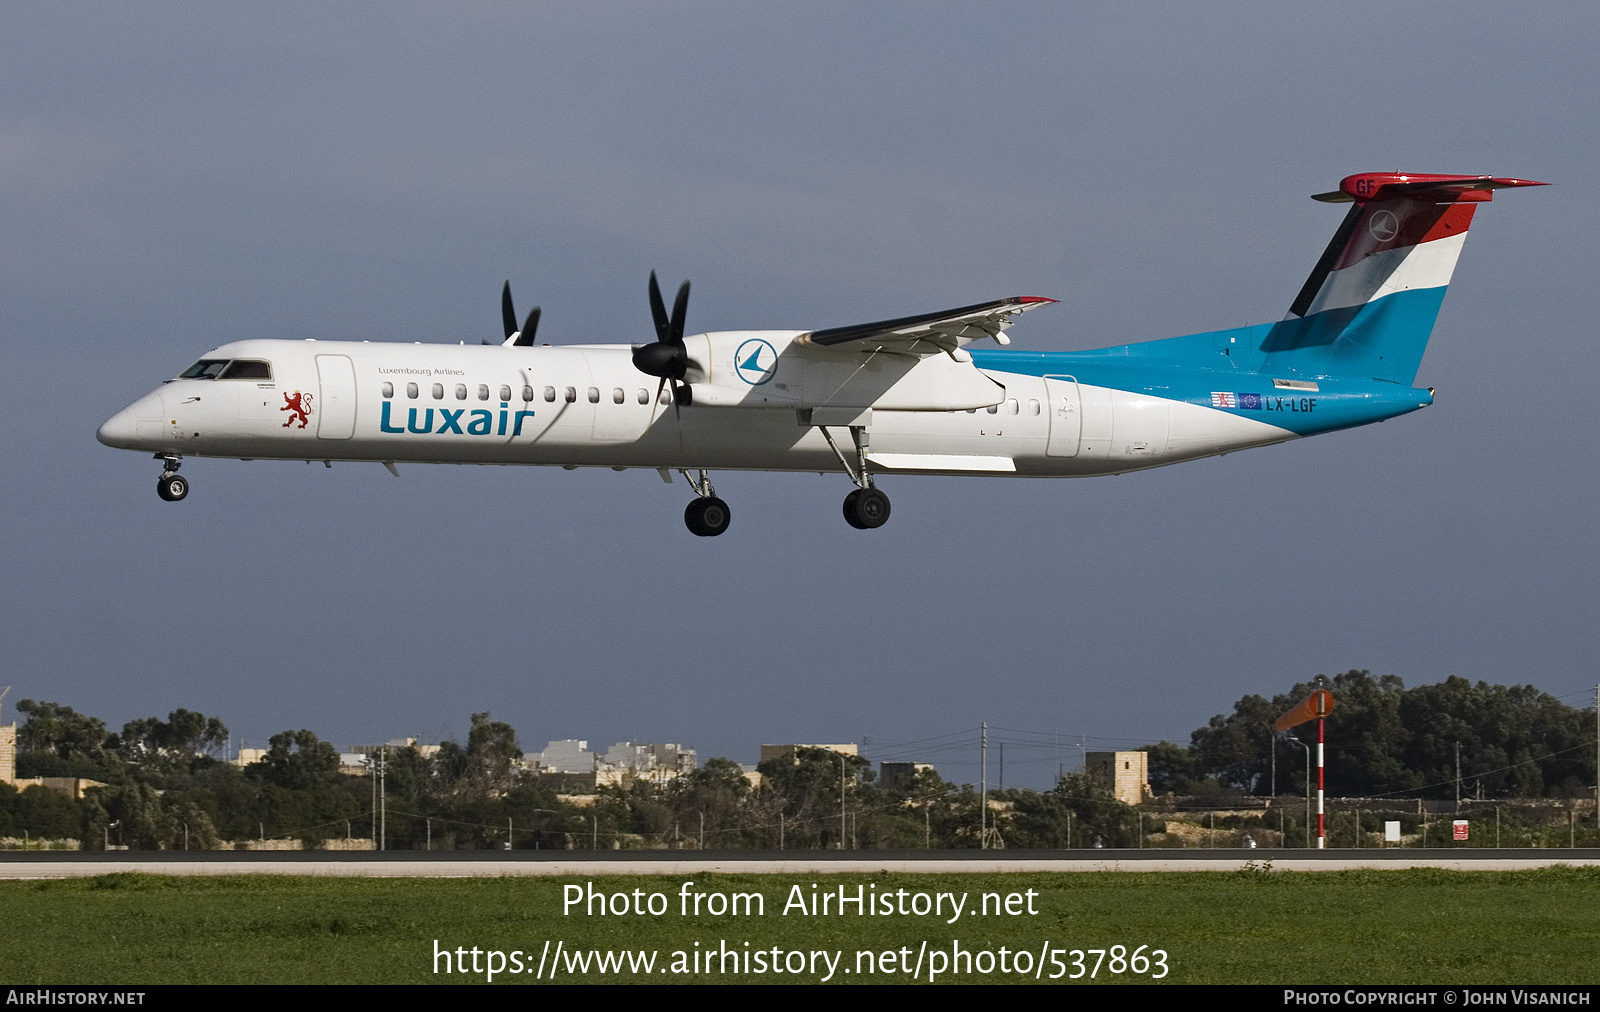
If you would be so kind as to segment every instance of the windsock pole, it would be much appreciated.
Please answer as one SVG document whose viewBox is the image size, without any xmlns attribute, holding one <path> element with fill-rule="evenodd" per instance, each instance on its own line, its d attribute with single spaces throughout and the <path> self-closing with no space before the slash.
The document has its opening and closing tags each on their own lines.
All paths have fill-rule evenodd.
<svg viewBox="0 0 1600 1012">
<path fill-rule="evenodd" d="M 1318 778 L 1317 810 L 1318 828 L 1318 849 L 1325 849 L 1324 800 L 1324 745 L 1325 739 L 1324 732 L 1325 718 L 1318 717 L 1318 748 L 1317 752 Z"/>
<path fill-rule="evenodd" d="M 1316 689 L 1302 701 L 1275 721 L 1274 728 L 1280 732 L 1316 718 L 1318 725 L 1317 772 L 1317 849 L 1326 848 L 1325 825 L 1325 718 L 1333 709 L 1334 701 L 1331 693 L 1324 689 Z M 1309 763 L 1309 748 L 1306 757 Z"/>
</svg>

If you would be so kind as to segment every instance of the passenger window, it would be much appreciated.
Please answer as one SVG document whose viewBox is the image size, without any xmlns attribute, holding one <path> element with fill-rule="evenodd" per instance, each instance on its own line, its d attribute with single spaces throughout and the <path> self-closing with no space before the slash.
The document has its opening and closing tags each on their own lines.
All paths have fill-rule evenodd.
<svg viewBox="0 0 1600 1012">
<path fill-rule="evenodd" d="M 647 405 L 649 402 L 649 395 L 648 390 L 644 388 L 640 388 L 637 392 L 638 403 L 642 405 Z"/>
<path fill-rule="evenodd" d="M 392 382 L 384 382 L 382 385 L 382 396 L 385 398 L 392 398 L 394 394 L 394 388 Z"/>
<path fill-rule="evenodd" d="M 511 398 L 511 388 L 507 385 L 501 385 L 499 389 L 499 399 L 502 401 L 509 401 Z"/>
<path fill-rule="evenodd" d="M 587 392 L 587 398 L 590 403 L 598 403 L 600 399 L 600 393 L 598 388 L 590 387 Z"/>
<path fill-rule="evenodd" d="M 418 385 L 414 382 L 409 382 L 406 387 L 407 397 L 411 399 L 416 399 L 419 395 Z"/>
<path fill-rule="evenodd" d="M 487 401 L 490 395 L 489 386 L 480 384 L 478 387 L 478 391 L 477 396 L 480 401 Z"/>
<path fill-rule="evenodd" d="M 467 386 L 464 384 L 457 384 L 455 388 L 455 396 L 457 400 L 466 400 L 468 396 Z"/>
<path fill-rule="evenodd" d="M 269 363 L 262 361 L 234 360 L 222 372 L 219 377 L 223 379 L 272 379 Z"/>
<path fill-rule="evenodd" d="M 987 413 L 991 414 L 997 414 L 999 405 L 991 405 L 986 408 Z"/>
<path fill-rule="evenodd" d="M 575 403 L 577 398 L 576 388 L 569 386 L 564 389 L 564 399 L 566 403 Z"/>
<path fill-rule="evenodd" d="M 532 402 L 535 397 L 535 392 L 531 386 L 523 386 L 521 395 L 524 402 Z"/>
<path fill-rule="evenodd" d="M 664 385 L 659 392 L 659 403 L 663 405 L 669 404 L 671 400 L 671 391 Z"/>
<path fill-rule="evenodd" d="M 1040 402 L 1036 399 L 1030 399 L 1029 404 L 1029 414 L 1036 416 L 1040 414 Z"/>
<path fill-rule="evenodd" d="M 614 388 L 612 396 L 615 404 L 622 404 L 625 400 L 625 391 L 621 388 Z"/>
<path fill-rule="evenodd" d="M 1017 399 L 1008 399 L 1006 402 L 1006 409 L 1008 414 L 1015 415 L 1019 414 L 1019 403 Z"/>
<path fill-rule="evenodd" d="M 554 402 L 556 398 L 556 389 L 552 386 L 546 386 L 543 391 L 544 399 L 547 402 Z"/>
<path fill-rule="evenodd" d="M 444 398 L 444 389 L 443 384 L 435 383 L 432 387 L 431 391 L 433 399 L 438 400 Z"/>
</svg>

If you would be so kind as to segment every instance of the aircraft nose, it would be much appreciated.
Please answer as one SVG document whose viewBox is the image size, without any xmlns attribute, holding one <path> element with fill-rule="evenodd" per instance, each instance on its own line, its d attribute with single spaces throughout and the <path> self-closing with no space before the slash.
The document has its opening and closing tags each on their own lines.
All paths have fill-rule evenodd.
<svg viewBox="0 0 1600 1012">
<path fill-rule="evenodd" d="M 97 430 L 96 437 L 104 445 L 122 449 L 139 449 L 141 419 L 148 430 L 151 421 L 155 423 L 156 433 L 146 433 L 148 443 L 148 436 L 159 433 L 159 424 L 162 414 L 161 400 L 158 393 L 152 392 L 107 419 Z"/>
<path fill-rule="evenodd" d="M 131 406 L 118 412 L 105 421 L 97 430 L 96 437 L 102 444 L 115 448 L 132 449 L 137 436 L 137 420 Z"/>
</svg>

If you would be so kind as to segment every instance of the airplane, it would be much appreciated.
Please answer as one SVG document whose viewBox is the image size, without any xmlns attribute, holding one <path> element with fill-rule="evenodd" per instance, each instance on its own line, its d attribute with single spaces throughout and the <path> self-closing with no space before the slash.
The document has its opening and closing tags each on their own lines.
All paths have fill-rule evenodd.
<svg viewBox="0 0 1600 1012">
<path fill-rule="evenodd" d="M 982 339 L 1008 346 L 1006 331 L 1020 314 L 1055 302 L 1043 297 L 1017 297 L 872 323 L 812 330 L 710 332 L 686 337 L 687 281 L 668 313 L 653 271 L 647 289 L 657 340 L 643 345 L 535 345 L 539 307 L 518 324 L 508 281 L 502 291 L 503 342 L 496 345 L 247 340 L 222 345 L 100 425 L 96 438 L 111 447 L 151 453 L 164 463 L 157 490 L 161 500 L 183 501 L 190 487 L 178 470 L 184 457 L 377 462 L 397 476 L 400 462 L 655 469 L 669 485 L 678 471 L 695 493 L 683 516 L 695 536 L 717 536 L 727 531 L 732 513 L 709 481 L 714 469 L 840 473 L 854 486 L 843 502 L 844 519 L 855 529 L 877 529 L 889 519 L 891 503 L 876 479 L 897 474 L 1062 477 L 1120 474 L 1383 421 L 1429 406 L 1435 393 L 1412 385 L 1476 206 L 1499 189 L 1547 184 L 1505 177 L 1371 172 L 1349 176 L 1315 200 L 1352 205 L 1282 321 L 1079 352 L 1046 352 L 972 346 Z"/>
</svg>

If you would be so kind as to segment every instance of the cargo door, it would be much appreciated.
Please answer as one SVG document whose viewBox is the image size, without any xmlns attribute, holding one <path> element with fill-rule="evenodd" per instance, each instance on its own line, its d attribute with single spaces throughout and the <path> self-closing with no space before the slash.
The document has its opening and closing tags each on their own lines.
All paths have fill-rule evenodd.
<svg viewBox="0 0 1600 1012">
<path fill-rule="evenodd" d="M 320 389 L 320 402 L 317 406 L 317 438 L 322 439 L 348 439 L 353 436 L 356 417 L 356 388 L 353 364 L 348 357 L 340 355 L 317 355 L 316 360 Z"/>
<path fill-rule="evenodd" d="M 1044 378 L 1049 412 L 1049 432 L 1046 452 L 1049 457 L 1074 457 L 1079 453 L 1082 431 L 1082 406 L 1079 388 L 1074 376 L 1048 376 Z"/>
</svg>

